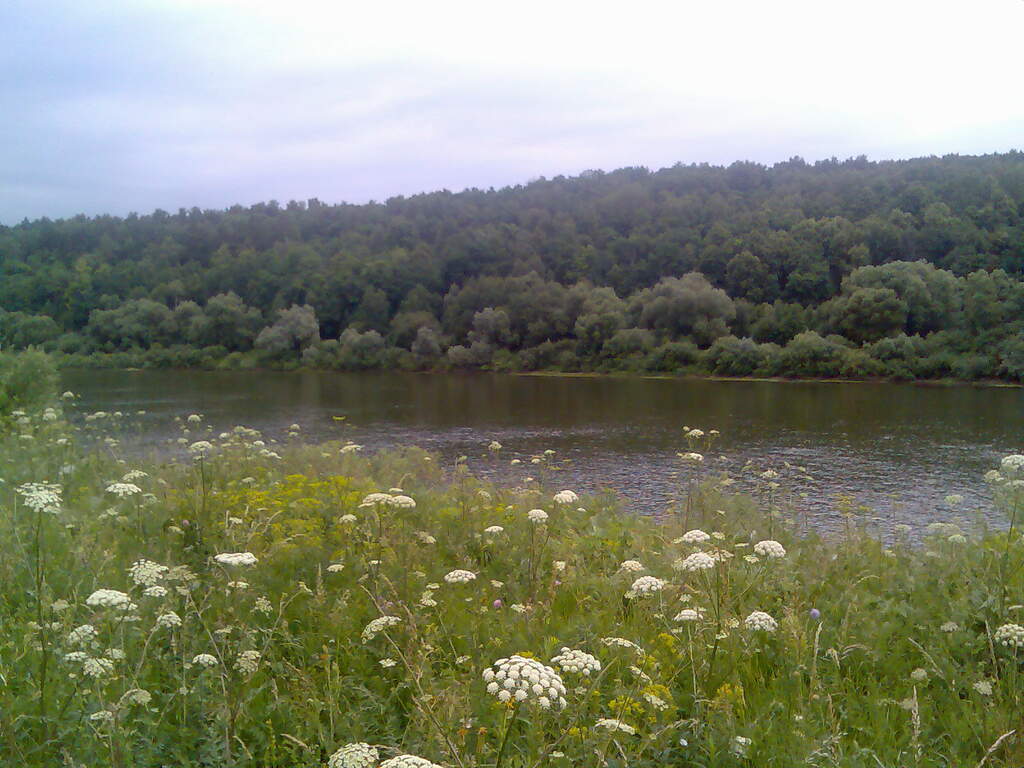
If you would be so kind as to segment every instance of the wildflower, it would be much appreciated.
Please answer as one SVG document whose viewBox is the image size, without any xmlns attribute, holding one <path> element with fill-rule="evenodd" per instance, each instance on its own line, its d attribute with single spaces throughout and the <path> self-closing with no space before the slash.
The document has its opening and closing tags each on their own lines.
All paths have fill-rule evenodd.
<svg viewBox="0 0 1024 768">
<path fill-rule="evenodd" d="M 197 459 L 205 456 L 213 450 L 213 445 L 208 441 L 198 441 L 191 444 L 188 449 Z"/>
<path fill-rule="evenodd" d="M 551 663 L 558 667 L 564 673 L 576 673 L 587 677 L 593 672 L 599 672 L 601 668 L 600 661 L 592 655 L 583 651 L 562 647 L 559 654 L 551 659 Z"/>
<path fill-rule="evenodd" d="M 619 637 L 607 637 L 605 638 L 601 638 L 601 642 L 605 645 L 611 647 L 621 647 L 633 650 L 639 653 L 643 653 L 643 652 L 639 645 L 627 639 Z"/>
<path fill-rule="evenodd" d="M 557 560 L 553 562 L 553 568 L 555 572 L 560 573 L 564 572 L 567 566 L 566 561 Z"/>
<path fill-rule="evenodd" d="M 138 559 L 128 569 L 128 573 L 134 584 L 141 586 L 153 586 L 158 582 L 169 569 L 165 566 L 150 560 L 144 559 Z"/>
<path fill-rule="evenodd" d="M 89 719 L 94 722 L 103 722 L 112 721 L 115 716 L 113 712 L 106 709 L 102 709 L 90 714 Z"/>
<path fill-rule="evenodd" d="M 1024 647 L 1024 628 L 1020 625 L 1011 623 L 1002 625 L 995 631 L 994 635 L 995 641 L 1007 647 L 1020 648 Z"/>
<path fill-rule="evenodd" d="M 947 633 L 951 633 L 955 632 L 959 630 L 959 626 L 956 622 L 948 621 L 940 625 L 940 630 Z"/>
<path fill-rule="evenodd" d="M 710 540 L 710 535 L 699 529 L 693 529 L 685 533 L 672 543 L 682 543 L 696 545 L 704 543 Z"/>
<path fill-rule="evenodd" d="M 441 768 L 443 767 L 424 758 L 413 755 L 403 754 L 384 761 L 380 764 L 379 768 Z"/>
<path fill-rule="evenodd" d="M 198 414 L 190 414 L 186 420 L 189 424 L 198 424 L 202 421 L 202 417 Z"/>
<path fill-rule="evenodd" d="M 121 698 L 122 702 L 126 702 L 137 705 L 142 706 L 148 705 L 152 700 L 152 695 L 146 690 L 138 688 L 134 688 L 127 691 Z"/>
<path fill-rule="evenodd" d="M 777 629 L 778 625 L 775 619 L 765 612 L 759 611 L 754 611 L 743 621 L 745 628 L 757 631 L 773 632 Z"/>
<path fill-rule="evenodd" d="M 503 607 L 503 601 L 499 598 L 498 598 L 493 601 L 492 606 L 495 609 L 499 609 Z"/>
<path fill-rule="evenodd" d="M 625 560 L 620 565 L 618 572 L 639 572 L 645 570 L 644 566 L 638 560 Z"/>
<path fill-rule="evenodd" d="M 552 707 L 562 708 L 566 707 L 564 683 L 554 669 L 535 660 L 515 655 L 511 657 L 499 659 L 483 672 L 483 677 L 488 693 L 495 695 L 501 703 L 533 701 L 545 710 Z"/>
<path fill-rule="evenodd" d="M 579 499 L 578 495 L 574 492 L 570 490 L 563 490 L 553 495 L 553 501 L 557 504 L 564 504 L 569 505 L 578 503 Z"/>
<path fill-rule="evenodd" d="M 234 664 L 235 669 L 244 675 L 252 675 L 257 671 L 261 656 L 260 652 L 255 650 L 246 650 L 239 653 Z"/>
<path fill-rule="evenodd" d="M 327 768 L 373 768 L 379 759 L 378 750 L 369 744 L 359 742 L 345 745 L 332 754 L 328 760 Z"/>
<path fill-rule="evenodd" d="M 1004 457 L 1001 462 L 1001 471 L 1006 475 L 1010 476 L 1024 472 L 1024 455 L 1015 454 Z"/>
<path fill-rule="evenodd" d="M 468 582 L 476 579 L 476 574 L 467 570 L 457 569 L 446 574 L 444 578 L 445 582 L 452 584 L 457 583 L 468 583 Z"/>
<path fill-rule="evenodd" d="M 518 614 L 523 614 L 527 613 L 530 609 L 525 605 L 517 603 L 510 605 L 510 610 Z"/>
<path fill-rule="evenodd" d="M 742 736 L 735 736 L 731 743 L 730 749 L 736 757 L 746 758 L 753 740 Z"/>
<path fill-rule="evenodd" d="M 668 709 L 668 703 L 654 694 L 646 692 L 641 695 L 654 709 L 661 711 Z"/>
<path fill-rule="evenodd" d="M 753 550 L 758 555 L 768 558 L 781 558 L 786 556 L 786 550 L 778 541 L 772 540 L 763 540 L 755 544 Z"/>
<path fill-rule="evenodd" d="M 126 473 L 122 478 L 122 482 L 129 483 L 148 477 L 148 473 L 137 469 L 133 469 Z"/>
<path fill-rule="evenodd" d="M 811 620 L 816 621 L 821 618 L 821 612 L 816 608 L 811 608 L 808 613 Z"/>
<path fill-rule="evenodd" d="M 125 656 L 125 652 L 119 648 L 109 648 L 104 651 L 104 655 L 109 659 L 115 661 L 119 661 L 124 660 Z"/>
<path fill-rule="evenodd" d="M 528 519 L 535 524 L 540 524 L 546 522 L 549 516 L 543 509 L 532 509 L 527 514 Z"/>
<path fill-rule="evenodd" d="M 273 607 L 269 600 L 265 597 L 261 596 L 255 602 L 254 609 L 266 615 L 273 613 Z"/>
<path fill-rule="evenodd" d="M 389 505 L 392 498 L 391 494 L 383 493 L 372 493 L 367 495 L 359 505 L 361 507 L 368 507 L 382 505 Z"/>
<path fill-rule="evenodd" d="M 521 460 L 519 459 L 512 459 L 509 464 L 513 466 L 521 464 Z"/>
<path fill-rule="evenodd" d="M 109 659 L 101 657 L 88 657 L 83 662 L 83 674 L 89 677 L 96 678 L 102 677 L 113 672 L 114 667 L 113 662 Z"/>
<path fill-rule="evenodd" d="M 634 581 L 630 589 L 624 595 L 629 599 L 648 596 L 663 590 L 667 583 L 662 579 L 652 576 L 641 576 Z"/>
<path fill-rule="evenodd" d="M 684 461 L 694 463 L 701 463 L 705 460 L 702 454 L 695 452 L 686 452 L 684 453 L 678 453 L 677 456 Z"/>
<path fill-rule="evenodd" d="M 415 535 L 418 540 L 423 544 L 427 545 L 431 545 L 436 544 L 436 538 L 430 534 L 424 531 L 417 531 Z"/>
<path fill-rule="evenodd" d="M 696 552 L 683 559 L 677 559 L 673 565 L 674 569 L 690 572 L 695 572 L 708 569 L 713 568 L 715 564 L 715 559 L 706 553 L 702 552 Z"/>
<path fill-rule="evenodd" d="M 236 553 L 220 553 L 213 558 L 217 563 L 227 566 L 251 566 L 257 564 L 257 558 L 250 552 L 240 552 Z"/>
<path fill-rule="evenodd" d="M 210 654 L 202 653 L 194 656 L 192 660 L 193 664 L 208 668 L 210 668 L 218 665 L 218 661 L 216 657 Z"/>
<path fill-rule="evenodd" d="M 416 502 L 410 497 L 406 495 L 396 495 L 391 497 L 388 503 L 391 507 L 398 509 L 414 509 L 416 506 Z"/>
<path fill-rule="evenodd" d="M 488 450 L 492 452 L 497 452 L 501 450 L 503 446 L 496 440 L 492 440 L 488 445 Z"/>
<path fill-rule="evenodd" d="M 157 617 L 156 622 L 156 627 L 167 628 L 174 628 L 182 625 L 182 621 L 179 615 L 172 610 Z"/>
<path fill-rule="evenodd" d="M 493 525 L 484 529 L 484 533 L 490 535 L 496 535 L 504 532 L 504 528 L 499 525 Z"/>
<path fill-rule="evenodd" d="M 334 563 L 329 565 L 328 565 L 326 569 L 328 573 L 337 573 L 341 572 L 344 568 L 344 564 L 338 563 Z"/>
<path fill-rule="evenodd" d="M 357 522 L 357 517 L 351 513 L 342 515 L 338 518 L 338 522 L 343 525 L 353 524 L 353 523 Z"/>
<path fill-rule="evenodd" d="M 686 433 L 687 438 L 694 439 L 699 439 L 703 438 L 705 433 L 699 429 L 695 428 L 690 430 Z"/>
<path fill-rule="evenodd" d="M 595 727 L 605 728 L 609 730 L 618 731 L 631 735 L 636 735 L 636 729 L 624 722 L 618 719 L 603 718 L 596 721 Z"/>
<path fill-rule="evenodd" d="M 402 622 L 398 616 L 384 615 L 369 622 L 362 632 L 362 642 L 366 643 L 376 637 L 376 635 L 390 627 L 394 626 Z"/>
<path fill-rule="evenodd" d="M 379 661 L 378 664 L 384 668 L 390 668 L 396 666 L 397 662 L 390 658 L 384 658 Z"/>
<path fill-rule="evenodd" d="M 125 593 L 117 590 L 105 589 L 100 589 L 93 592 L 86 600 L 87 605 L 93 607 L 100 607 L 113 608 L 121 610 L 130 610 L 136 607 L 131 601 L 130 597 Z"/>
<path fill-rule="evenodd" d="M 993 692 L 993 687 L 991 682 L 987 680 L 980 680 L 973 683 L 972 688 L 981 695 L 986 696 L 991 696 Z"/>
<path fill-rule="evenodd" d="M 142 493 L 141 488 L 133 483 L 117 482 L 111 484 L 106 487 L 106 492 L 111 493 L 119 498 L 123 498 Z"/>
<path fill-rule="evenodd" d="M 363 450 L 363 446 L 353 443 L 348 443 L 339 450 L 343 454 L 349 454 L 359 452 Z"/>
<path fill-rule="evenodd" d="M 49 514 L 58 514 L 60 510 L 62 490 L 60 485 L 50 483 L 25 483 L 14 489 L 23 498 L 25 505 L 35 512 L 45 512 Z"/>
<path fill-rule="evenodd" d="M 703 615 L 703 610 L 698 608 L 688 608 L 682 610 L 672 619 L 677 622 L 691 622 L 700 620 Z"/>
<path fill-rule="evenodd" d="M 228 582 L 227 586 L 229 589 L 233 589 L 242 590 L 247 589 L 249 585 L 248 582 L 241 580 L 235 580 Z"/>
<path fill-rule="evenodd" d="M 84 645 L 90 643 L 96 639 L 98 633 L 94 626 L 89 624 L 84 624 L 72 630 L 67 637 L 67 643 L 70 645 Z"/>
</svg>

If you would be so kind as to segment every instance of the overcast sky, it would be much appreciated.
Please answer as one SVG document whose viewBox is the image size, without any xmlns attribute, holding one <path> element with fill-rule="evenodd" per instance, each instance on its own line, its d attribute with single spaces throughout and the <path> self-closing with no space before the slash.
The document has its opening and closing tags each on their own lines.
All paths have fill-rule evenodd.
<svg viewBox="0 0 1024 768">
<path fill-rule="evenodd" d="M 749 159 L 771 164 L 798 154 L 809 160 L 865 154 L 874 159 L 992 152 L 1024 147 L 1024 101 L 1021 82 L 1024 0 L 860 0 L 846 3 L 827 0 L 622 2 L 454 2 L 170 0 L 1 0 L 0 5 L 0 224 L 28 218 L 226 206 L 268 200 L 364 201 L 445 188 L 496 187 L 590 169 Z"/>
</svg>

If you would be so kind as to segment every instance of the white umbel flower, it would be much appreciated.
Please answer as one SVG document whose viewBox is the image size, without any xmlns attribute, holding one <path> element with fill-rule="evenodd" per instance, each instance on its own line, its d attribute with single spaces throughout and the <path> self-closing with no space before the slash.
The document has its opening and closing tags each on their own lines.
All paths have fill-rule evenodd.
<svg viewBox="0 0 1024 768">
<path fill-rule="evenodd" d="M 1001 462 L 1001 470 L 1004 475 L 1012 476 L 1018 474 L 1024 474 L 1024 455 L 1018 454 L 1013 454 L 1003 458 Z"/>
<path fill-rule="evenodd" d="M 390 758 L 382 762 L 379 768 L 443 768 L 441 766 L 421 757 L 406 754 Z"/>
<path fill-rule="evenodd" d="M 637 578 L 633 583 L 631 587 L 625 594 L 628 599 L 632 599 L 638 597 L 646 597 L 662 591 L 668 583 L 660 578 L 648 575 Z"/>
<path fill-rule="evenodd" d="M 755 554 L 768 558 L 782 558 L 786 556 L 786 551 L 780 542 L 773 540 L 762 540 L 755 544 L 753 550 Z"/>
<path fill-rule="evenodd" d="M 704 552 L 696 552 L 683 559 L 677 559 L 673 565 L 676 570 L 680 570 L 688 572 L 696 572 L 713 568 L 715 565 L 715 559 L 710 555 Z"/>
<path fill-rule="evenodd" d="M 699 529 L 693 529 L 685 533 L 673 542 L 676 543 L 682 543 L 696 545 L 704 543 L 710 540 L 710 535 L 704 531 Z"/>
<path fill-rule="evenodd" d="M 390 627 L 398 625 L 401 621 L 400 617 L 388 615 L 383 615 L 369 622 L 361 633 L 362 642 L 365 643 L 373 639 L 381 632 Z"/>
<path fill-rule="evenodd" d="M 701 620 L 703 617 L 703 613 L 702 609 L 696 608 L 687 608 L 682 610 L 674 617 L 674 621 L 679 622 L 693 622 Z"/>
<path fill-rule="evenodd" d="M 401 509 L 414 509 L 416 506 L 416 502 L 410 497 L 406 495 L 396 495 L 391 497 L 388 503 L 392 508 Z"/>
<path fill-rule="evenodd" d="M 533 509 L 527 512 L 527 516 L 530 521 L 536 524 L 540 524 L 546 522 L 549 517 L 547 512 L 541 509 Z"/>
<path fill-rule="evenodd" d="M 599 672 L 601 668 L 601 663 L 596 657 L 584 651 L 562 647 L 559 654 L 551 659 L 551 663 L 556 666 L 564 673 L 573 673 L 588 676 L 593 672 Z"/>
<path fill-rule="evenodd" d="M 704 462 L 704 457 L 702 454 L 695 452 L 686 452 L 684 453 L 678 453 L 677 456 L 684 461 L 698 464 Z"/>
<path fill-rule="evenodd" d="M 161 598 L 167 596 L 168 590 L 164 587 L 160 585 L 156 585 L 147 587 L 143 590 L 143 594 L 148 597 Z"/>
<path fill-rule="evenodd" d="M 638 560 L 624 560 L 619 567 L 618 572 L 639 572 L 645 570 L 645 568 Z"/>
<path fill-rule="evenodd" d="M 1020 625 L 1011 623 L 1002 625 L 995 631 L 994 636 L 995 641 L 1007 647 L 1014 648 L 1024 648 L 1024 628 Z"/>
<path fill-rule="evenodd" d="M 457 569 L 447 573 L 444 577 L 444 581 L 451 584 L 460 583 L 467 583 L 476 579 L 476 574 L 470 571 L 461 569 Z"/>
<path fill-rule="evenodd" d="M 246 650 L 239 653 L 235 660 L 234 665 L 235 669 L 244 675 L 252 675 L 257 671 L 261 657 L 260 652 L 255 650 Z"/>
<path fill-rule="evenodd" d="M 115 608 L 121 610 L 130 610 L 136 607 L 126 593 L 117 590 L 105 589 L 99 589 L 90 594 L 86 601 L 87 605 L 93 607 Z"/>
<path fill-rule="evenodd" d="M 156 626 L 163 628 L 174 628 L 182 626 L 182 620 L 176 612 L 172 611 L 169 611 L 157 617 L 156 622 Z"/>
<path fill-rule="evenodd" d="M 125 498 L 142 493 L 141 488 L 133 483 L 123 482 L 116 482 L 106 486 L 106 492 L 110 493 L 120 498 Z"/>
<path fill-rule="evenodd" d="M 168 567 L 147 559 L 138 559 L 128 569 L 128 573 L 134 584 L 141 586 L 152 586 L 158 583 L 168 571 Z"/>
<path fill-rule="evenodd" d="M 504 528 L 499 525 L 493 525 L 484 529 L 484 533 L 490 535 L 496 535 L 504 532 Z"/>
<path fill-rule="evenodd" d="M 96 639 L 98 633 L 94 626 L 90 624 L 84 624 L 70 631 L 67 637 L 67 643 L 72 646 L 89 644 Z"/>
<path fill-rule="evenodd" d="M 250 552 L 237 552 L 233 553 L 220 553 L 213 558 L 217 563 L 227 566 L 250 566 L 254 565 L 258 562 L 256 557 Z"/>
<path fill-rule="evenodd" d="M 487 691 L 498 698 L 500 702 L 532 702 L 544 709 L 554 707 L 562 710 L 566 705 L 564 685 L 558 673 L 552 668 L 536 660 L 515 655 L 508 658 L 501 658 L 483 672 L 483 679 L 487 686 Z"/>
<path fill-rule="evenodd" d="M 218 665 L 218 661 L 216 657 L 210 654 L 202 653 L 194 656 L 192 660 L 193 664 L 208 668 L 214 667 Z"/>
<path fill-rule="evenodd" d="M 744 621 L 744 626 L 748 629 L 756 631 L 774 632 L 778 627 L 777 621 L 770 615 L 762 611 L 753 611 Z"/>
<path fill-rule="evenodd" d="M 83 662 L 83 674 L 89 677 L 96 678 L 103 677 L 113 672 L 114 666 L 113 661 L 107 658 L 101 657 L 86 657 Z"/>
<path fill-rule="evenodd" d="M 332 754 L 328 760 L 328 768 L 374 768 L 380 756 L 376 748 L 368 744 L 360 742 L 345 745 Z"/>
<path fill-rule="evenodd" d="M 389 506 L 392 498 L 392 494 L 382 493 L 372 493 L 367 495 L 359 505 L 361 507 Z"/>
<path fill-rule="evenodd" d="M 622 732 L 631 735 L 636 735 L 636 729 L 624 722 L 618 719 L 607 718 L 603 718 L 596 721 L 595 727 L 603 728 L 608 730 Z"/>
<path fill-rule="evenodd" d="M 62 490 L 60 485 L 49 483 L 25 483 L 14 489 L 23 499 L 24 504 L 35 512 L 44 512 L 50 514 L 58 514 L 60 510 Z"/>
<path fill-rule="evenodd" d="M 564 504 L 569 505 L 578 503 L 579 497 L 576 493 L 570 490 L 561 490 L 553 496 L 553 501 L 558 504 Z"/>
</svg>

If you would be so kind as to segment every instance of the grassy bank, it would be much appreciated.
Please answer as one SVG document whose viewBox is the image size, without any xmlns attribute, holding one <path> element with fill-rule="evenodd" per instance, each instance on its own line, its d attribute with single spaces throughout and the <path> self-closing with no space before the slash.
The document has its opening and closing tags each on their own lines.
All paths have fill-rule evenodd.
<svg viewBox="0 0 1024 768">
<path fill-rule="evenodd" d="M 54 408 L 14 413 L 0 442 L 0 578 L 0 764 L 28 766 L 377 766 L 429 765 L 395 758 L 408 753 L 448 768 L 478 766 L 1020 766 L 1024 761 L 1020 724 L 1024 646 L 1024 546 L 1018 533 L 933 525 L 919 547 L 917 532 L 897 528 L 885 544 L 852 527 L 834 541 L 793 535 L 772 474 L 761 475 L 757 499 L 729 494 L 730 478 L 705 471 L 696 454 L 710 449 L 709 435 L 681 437 L 681 480 L 675 514 L 658 521 L 621 515 L 613 500 L 559 492 L 557 471 L 540 455 L 536 480 L 516 489 L 486 485 L 473 478 L 474 464 L 507 465 L 498 445 L 447 469 L 416 448 L 369 456 L 353 445 L 305 443 L 298 428 L 286 444 L 270 444 L 243 427 L 215 436 L 198 416 L 182 420 L 182 458 L 157 464 L 125 455 L 118 444 L 131 419 L 120 415 L 89 416 L 78 431 Z M 1000 503 L 1014 515 L 1021 467 L 1012 459 L 992 478 Z"/>
</svg>

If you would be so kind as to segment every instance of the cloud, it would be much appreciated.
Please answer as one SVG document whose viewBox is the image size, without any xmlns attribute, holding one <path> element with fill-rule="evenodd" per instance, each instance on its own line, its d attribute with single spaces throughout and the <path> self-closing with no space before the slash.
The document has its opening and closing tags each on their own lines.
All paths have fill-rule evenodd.
<svg viewBox="0 0 1024 768">
<path fill-rule="evenodd" d="M 0 26 L 11 33 L 0 58 L 5 76 L 0 82 L 0 223 L 32 217 L 246 204 L 271 198 L 363 201 L 440 188 L 490 187 L 592 168 L 746 159 L 771 162 L 799 154 L 810 159 L 866 153 L 876 158 L 1010 149 L 1024 124 L 1024 103 L 1016 99 L 1017 33 L 1024 20 L 1024 3 L 986 0 L 977 4 L 868 1 L 852 6 L 806 2 L 704 4 L 637 2 L 607 10 L 590 3 L 525 1 L 501 7 L 477 2 L 371 4 L 213 0 L 68 3 L 12 1 L 0 8 Z"/>
</svg>

